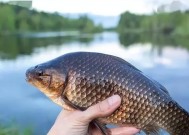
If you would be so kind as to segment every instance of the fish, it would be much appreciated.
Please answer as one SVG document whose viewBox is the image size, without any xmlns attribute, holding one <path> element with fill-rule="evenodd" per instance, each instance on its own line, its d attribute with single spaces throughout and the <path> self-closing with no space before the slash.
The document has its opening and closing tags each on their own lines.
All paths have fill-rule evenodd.
<svg viewBox="0 0 189 135">
<path fill-rule="evenodd" d="M 189 135 L 189 113 L 176 102 L 170 95 L 166 88 L 158 82 L 144 74 L 143 72 L 125 60 L 121 58 L 112 55 L 94 52 L 71 52 L 63 55 L 43 63 L 30 68 L 26 72 L 26 80 L 31 84 L 37 88 L 55 103 L 67 110 L 79 110 L 84 111 L 89 107 L 98 103 L 114 95 L 119 95 L 121 98 L 121 105 L 109 116 L 95 119 L 93 122 L 101 130 L 103 134 L 108 134 L 104 125 L 109 124 L 113 124 L 119 126 L 131 126 L 143 130 L 147 135 L 156 134 L 160 134 L 161 129 L 165 130 L 172 135 Z"/>
</svg>

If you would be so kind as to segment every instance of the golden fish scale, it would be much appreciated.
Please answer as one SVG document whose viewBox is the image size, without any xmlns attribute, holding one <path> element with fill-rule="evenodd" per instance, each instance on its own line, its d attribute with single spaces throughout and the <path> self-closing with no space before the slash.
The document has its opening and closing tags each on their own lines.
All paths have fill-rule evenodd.
<svg viewBox="0 0 189 135">
<path fill-rule="evenodd" d="M 113 95 L 117 94 L 121 96 L 122 102 L 119 108 L 111 115 L 103 119 L 107 123 L 111 123 L 121 125 L 131 125 L 140 128 L 144 129 L 146 133 L 151 132 L 151 127 L 157 126 L 158 127 L 164 128 L 169 131 L 175 135 L 182 135 L 184 130 L 185 130 L 189 127 L 187 122 L 189 121 L 188 115 L 174 102 L 168 94 L 158 89 L 153 83 L 143 76 L 141 76 L 141 73 L 134 71 L 137 69 L 130 68 L 126 68 L 124 64 L 122 66 L 119 62 L 121 61 L 114 61 L 111 57 L 107 57 L 104 61 L 100 56 L 93 57 L 89 57 L 85 56 L 85 59 L 77 58 L 68 62 L 69 64 L 68 82 L 65 91 L 66 97 L 74 104 L 78 106 L 86 108 L 99 102 Z M 118 63 L 121 66 L 117 66 Z"/>
</svg>

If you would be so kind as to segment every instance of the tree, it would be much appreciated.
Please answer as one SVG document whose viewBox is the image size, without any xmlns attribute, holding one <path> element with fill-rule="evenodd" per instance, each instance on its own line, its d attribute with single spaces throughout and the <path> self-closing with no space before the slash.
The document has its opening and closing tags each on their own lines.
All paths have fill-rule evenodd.
<svg viewBox="0 0 189 135">
<path fill-rule="evenodd" d="M 15 29 L 15 14 L 13 10 L 8 6 L 4 6 L 0 8 L 0 31 L 14 31 Z"/>
</svg>

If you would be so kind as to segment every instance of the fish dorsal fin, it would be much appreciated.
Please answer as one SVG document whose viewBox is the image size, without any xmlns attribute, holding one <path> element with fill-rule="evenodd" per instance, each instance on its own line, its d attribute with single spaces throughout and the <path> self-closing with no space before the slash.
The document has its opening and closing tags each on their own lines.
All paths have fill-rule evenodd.
<svg viewBox="0 0 189 135">
<path fill-rule="evenodd" d="M 168 95 L 169 95 L 169 93 L 167 89 L 162 85 L 158 82 L 154 80 L 153 80 L 159 88 L 163 91 Z"/>
<path fill-rule="evenodd" d="M 123 64 L 125 64 L 132 69 L 136 71 L 141 72 L 141 71 L 131 64 L 125 60 L 121 58 L 114 56 L 114 58 L 118 61 Z"/>
<path fill-rule="evenodd" d="M 124 64 L 125 64 L 132 69 L 141 73 L 149 79 L 160 89 L 165 93 L 168 95 L 170 95 L 167 89 L 158 82 L 155 80 L 146 75 L 144 75 L 144 73 L 128 62 L 123 59 L 122 59 L 118 57 L 114 56 L 115 59 Z"/>
<path fill-rule="evenodd" d="M 122 59 L 118 57 L 114 56 L 116 60 L 117 60 L 122 63 L 125 64 L 132 69 L 139 72 L 145 76 L 149 79 L 159 88 L 165 93 L 168 95 L 170 95 L 167 89 L 158 82 L 155 80 L 146 75 L 144 75 L 144 73 L 128 62 L 123 59 Z"/>
<path fill-rule="evenodd" d="M 123 59 L 119 58 L 115 56 L 115 59 L 124 64 L 127 64 L 127 66 L 136 71 L 140 72 L 141 73 L 149 79 L 159 88 L 165 93 L 168 95 L 169 95 L 169 93 L 167 89 L 162 85 L 160 83 L 153 79 L 148 76 L 144 75 L 144 73 L 128 62 Z"/>
<path fill-rule="evenodd" d="M 165 87 L 155 80 L 150 77 L 146 75 L 145 76 L 149 79 L 161 90 L 165 93 L 170 96 L 169 92 L 168 91 Z M 144 75 L 144 74 L 143 73 L 143 75 Z"/>
<path fill-rule="evenodd" d="M 160 135 L 160 127 L 155 125 L 156 124 L 149 124 L 151 125 L 147 125 L 145 128 L 145 129 L 142 130 L 144 131 L 146 135 Z"/>
<path fill-rule="evenodd" d="M 165 93 L 168 95 L 170 95 L 167 89 L 158 82 L 155 80 L 146 75 L 141 71 L 131 64 L 123 59 L 122 59 L 118 57 L 114 56 L 114 58 L 118 61 L 123 64 L 125 64 L 132 69 L 139 72 L 145 76 L 149 79 L 159 88 Z"/>
<path fill-rule="evenodd" d="M 151 79 L 154 84 L 162 90 L 162 91 L 168 95 L 170 95 L 168 91 L 165 87 L 155 80 Z"/>
</svg>

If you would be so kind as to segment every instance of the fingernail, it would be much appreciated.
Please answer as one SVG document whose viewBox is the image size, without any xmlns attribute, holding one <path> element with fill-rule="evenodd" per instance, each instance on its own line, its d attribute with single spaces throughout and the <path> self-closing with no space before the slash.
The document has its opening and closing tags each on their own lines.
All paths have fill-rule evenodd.
<svg viewBox="0 0 189 135">
<path fill-rule="evenodd" d="M 114 105 L 116 103 L 121 100 L 120 97 L 121 96 L 115 95 L 113 96 L 109 98 L 108 97 L 108 102 L 110 106 Z"/>
</svg>

